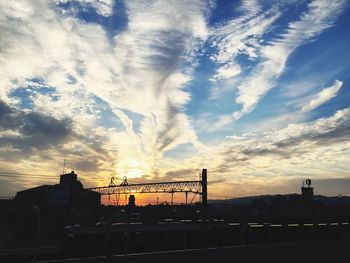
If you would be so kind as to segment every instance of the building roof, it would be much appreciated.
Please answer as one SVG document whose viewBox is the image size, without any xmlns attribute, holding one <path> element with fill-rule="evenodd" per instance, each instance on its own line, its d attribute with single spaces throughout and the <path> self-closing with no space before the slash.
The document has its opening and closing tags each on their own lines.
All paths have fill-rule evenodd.
<svg viewBox="0 0 350 263">
<path fill-rule="evenodd" d="M 20 193 L 31 191 L 44 191 L 49 190 L 53 187 L 55 186 L 53 185 L 42 185 L 40 186 L 39 186 L 23 190 L 22 191 L 18 191 L 17 194 Z"/>
</svg>

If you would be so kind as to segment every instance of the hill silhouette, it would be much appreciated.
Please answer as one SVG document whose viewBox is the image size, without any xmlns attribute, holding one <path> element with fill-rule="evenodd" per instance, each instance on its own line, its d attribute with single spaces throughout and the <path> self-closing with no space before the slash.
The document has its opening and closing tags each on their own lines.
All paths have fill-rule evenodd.
<svg viewBox="0 0 350 263">
<path fill-rule="evenodd" d="M 286 194 L 282 195 L 278 194 L 274 195 L 267 195 L 251 196 L 235 198 L 227 199 L 220 199 L 208 200 L 209 205 L 210 204 L 219 204 L 226 203 L 224 204 L 246 205 L 253 204 L 255 201 L 260 200 L 264 200 L 266 204 L 272 204 L 275 199 L 278 198 L 283 197 L 288 200 L 289 199 L 300 197 L 300 195 L 296 193 L 292 193 L 290 194 Z M 323 203 L 327 205 L 350 205 L 350 197 L 348 196 L 331 196 L 315 195 L 314 197 L 314 201 L 322 202 Z"/>
</svg>

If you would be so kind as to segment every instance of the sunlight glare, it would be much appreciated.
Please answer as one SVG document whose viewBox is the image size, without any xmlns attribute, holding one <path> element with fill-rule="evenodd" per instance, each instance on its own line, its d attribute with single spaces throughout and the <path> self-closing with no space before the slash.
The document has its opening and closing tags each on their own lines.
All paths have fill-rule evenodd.
<svg viewBox="0 0 350 263">
<path fill-rule="evenodd" d="M 118 171 L 122 176 L 126 176 L 128 178 L 139 178 L 148 171 L 149 166 L 145 162 L 132 159 L 128 159 L 124 161 L 123 161 L 119 164 Z"/>
</svg>

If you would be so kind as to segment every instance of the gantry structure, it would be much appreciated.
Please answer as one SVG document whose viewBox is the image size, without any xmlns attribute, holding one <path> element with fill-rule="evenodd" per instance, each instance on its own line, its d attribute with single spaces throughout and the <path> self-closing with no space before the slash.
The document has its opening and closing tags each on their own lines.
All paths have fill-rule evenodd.
<svg viewBox="0 0 350 263">
<path fill-rule="evenodd" d="M 207 199 L 207 170 L 203 168 L 201 175 L 201 180 L 195 181 L 177 181 L 165 182 L 145 183 L 129 184 L 125 177 L 120 185 L 116 185 L 114 181 L 115 178 L 112 177 L 110 182 L 108 186 L 97 187 L 89 188 L 88 189 L 99 193 L 103 195 L 109 195 L 131 194 L 135 194 L 137 193 L 141 194 L 146 193 L 172 193 L 172 201 L 173 199 L 173 194 L 181 192 L 185 193 L 186 199 L 186 205 L 187 203 L 187 197 L 188 193 L 192 193 L 197 194 L 201 196 L 203 203 L 203 198 Z"/>
<path fill-rule="evenodd" d="M 88 189 L 99 193 L 103 195 L 122 194 L 148 193 L 168 193 L 185 192 L 189 192 L 198 194 L 202 194 L 202 186 L 201 181 L 176 181 L 172 182 L 167 182 L 147 183 L 129 184 L 111 185 L 102 187 L 98 187 L 90 188 Z"/>
<path fill-rule="evenodd" d="M 118 195 L 122 194 L 147 193 L 172 193 L 172 205 L 173 203 L 173 194 L 177 192 L 184 192 L 186 195 L 186 205 L 187 203 L 187 195 L 189 192 L 201 195 L 201 203 L 202 225 L 202 249 L 207 249 L 207 196 L 208 198 L 207 189 L 207 169 L 202 169 L 201 176 L 200 180 L 196 181 L 186 181 L 164 182 L 149 183 L 129 184 L 125 177 L 123 181 L 119 186 L 114 183 L 114 178 L 112 178 L 108 186 L 90 188 L 88 189 L 99 193 L 103 195 L 110 195 L 114 194 Z"/>
</svg>

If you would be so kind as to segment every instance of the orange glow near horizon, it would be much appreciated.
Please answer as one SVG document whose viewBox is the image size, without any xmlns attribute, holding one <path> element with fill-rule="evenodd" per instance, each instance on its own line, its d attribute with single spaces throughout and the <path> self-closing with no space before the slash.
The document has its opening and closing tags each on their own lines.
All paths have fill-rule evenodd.
<svg viewBox="0 0 350 263">
<path fill-rule="evenodd" d="M 166 203 L 171 204 L 171 194 L 169 193 L 154 194 L 152 193 L 142 194 L 138 193 L 134 193 L 135 198 L 135 202 L 137 206 L 156 205 L 158 201 L 158 204 Z M 115 194 L 110 196 L 106 195 L 101 195 L 101 205 L 127 205 L 129 200 L 129 194 L 124 196 L 124 194 L 119 196 L 119 200 L 118 202 L 117 197 Z M 184 193 L 175 193 L 173 201 L 175 205 L 185 204 L 186 202 Z M 188 193 L 188 205 L 193 198 L 192 205 L 200 200 L 200 196 L 197 194 L 195 197 L 193 193 Z M 158 196 L 158 200 L 157 199 Z"/>
</svg>

